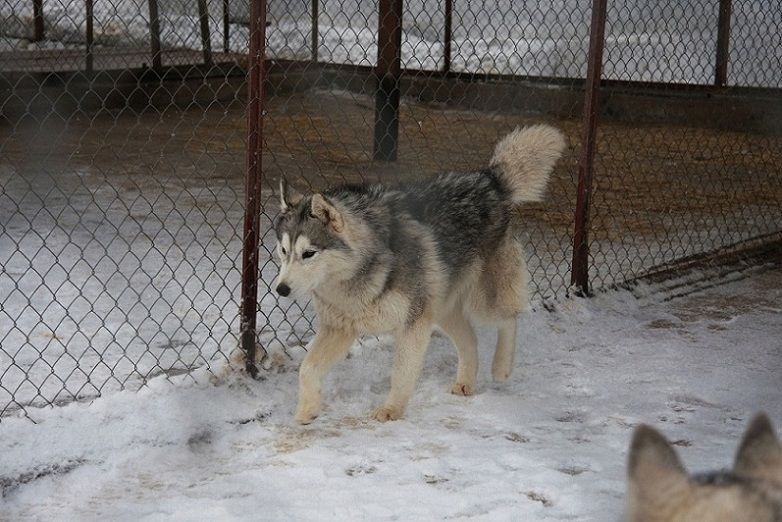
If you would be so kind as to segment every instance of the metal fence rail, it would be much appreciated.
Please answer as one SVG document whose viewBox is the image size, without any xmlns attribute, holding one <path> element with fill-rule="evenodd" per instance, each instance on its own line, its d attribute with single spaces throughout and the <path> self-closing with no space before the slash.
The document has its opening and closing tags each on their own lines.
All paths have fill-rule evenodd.
<svg viewBox="0 0 782 522">
<path fill-rule="evenodd" d="M 343 181 L 399 181 L 484 166 L 498 137 L 520 124 L 549 120 L 564 130 L 571 146 L 554 173 L 547 202 L 519 210 L 518 221 L 526 241 L 536 302 L 558 300 L 577 288 L 584 294 L 676 267 L 679 262 L 779 240 L 782 234 L 782 14 L 774 1 L 682 0 L 620 2 L 560 0 L 552 3 L 371 0 L 274 1 L 192 0 L 9 0 L 0 6 L 0 417 L 24 414 L 27 408 L 78 400 L 121 388 L 137 388 L 156 375 L 175 375 L 222 360 L 237 346 L 285 350 L 304 345 L 313 332 L 313 314 L 306 304 L 278 298 L 270 287 L 276 272 L 271 225 L 277 213 L 276 187 L 282 175 L 299 190 L 318 190 Z"/>
</svg>

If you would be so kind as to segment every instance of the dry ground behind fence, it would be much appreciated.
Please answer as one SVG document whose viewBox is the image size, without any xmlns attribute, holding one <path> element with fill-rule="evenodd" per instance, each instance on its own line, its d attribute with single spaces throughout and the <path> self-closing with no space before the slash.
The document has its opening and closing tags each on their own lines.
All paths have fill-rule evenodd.
<svg viewBox="0 0 782 522">
<path fill-rule="evenodd" d="M 779 231 L 776 216 L 782 194 L 782 138 L 778 136 L 712 130 L 693 127 L 602 122 L 599 130 L 591 236 L 595 241 L 597 280 L 614 282 L 683 256 L 709 251 L 756 236 Z M 312 91 L 284 97 L 269 97 L 265 126 L 264 173 L 268 196 L 273 193 L 282 174 L 301 189 L 315 190 L 341 182 L 370 181 L 396 182 L 450 170 L 465 170 L 484 167 L 497 138 L 517 125 L 552 120 L 547 118 L 451 109 L 407 101 L 402 105 L 399 160 L 388 164 L 371 160 L 374 99 L 346 92 Z M 237 101 L 209 109 L 136 113 L 130 110 L 79 119 L 59 128 L 52 117 L 46 136 L 28 139 L 19 131 L 3 140 L 3 151 L 14 165 L 32 168 L 42 160 L 102 173 L 110 186 L 132 191 L 122 197 L 135 199 L 146 190 L 165 190 L 167 185 L 201 184 L 200 198 L 210 199 L 210 186 L 227 183 L 240 198 L 243 190 L 245 123 L 242 103 Z M 569 137 L 570 150 L 558 167 L 547 202 L 521 210 L 526 232 L 531 235 L 533 264 L 540 257 L 535 287 L 542 296 L 554 297 L 569 284 L 569 266 L 580 122 L 576 120 L 553 120 Z M 274 214 L 275 199 L 266 200 L 268 217 Z M 42 165 L 38 168 L 56 171 L 58 167 Z M 610 265 L 611 274 L 603 272 L 603 264 Z M 68 183 L 61 174 L 55 181 Z M 110 179 L 120 173 L 123 179 Z"/>
</svg>

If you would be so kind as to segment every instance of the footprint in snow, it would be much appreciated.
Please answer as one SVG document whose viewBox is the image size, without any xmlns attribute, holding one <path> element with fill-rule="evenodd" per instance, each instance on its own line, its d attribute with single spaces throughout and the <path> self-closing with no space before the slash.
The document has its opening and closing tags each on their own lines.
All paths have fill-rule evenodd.
<svg viewBox="0 0 782 522">
<path fill-rule="evenodd" d="M 571 466 L 566 466 L 556 469 L 561 473 L 572 476 L 577 476 L 592 470 L 589 467 L 573 465 Z"/>
<path fill-rule="evenodd" d="M 553 501 L 544 494 L 539 492 L 533 491 L 528 491 L 524 493 L 529 499 L 534 501 L 539 502 L 545 507 L 549 507 L 553 506 Z"/>
<path fill-rule="evenodd" d="M 512 442 L 521 443 L 526 443 L 531 440 L 527 437 L 514 432 L 509 432 L 504 434 L 504 438 Z"/>
<path fill-rule="evenodd" d="M 351 466 L 345 469 L 345 474 L 352 477 L 362 475 L 367 475 L 375 473 L 378 470 L 375 466 L 363 464 L 356 464 L 358 465 Z"/>
<path fill-rule="evenodd" d="M 424 474 L 424 479 L 425 483 L 432 485 L 436 485 L 442 483 L 447 482 L 450 480 L 448 478 L 435 475 L 430 475 L 426 474 L 425 476 Z"/>
<path fill-rule="evenodd" d="M 585 415 L 583 412 L 575 411 L 567 411 L 554 419 L 558 422 L 567 423 L 583 423 L 585 419 Z"/>
</svg>

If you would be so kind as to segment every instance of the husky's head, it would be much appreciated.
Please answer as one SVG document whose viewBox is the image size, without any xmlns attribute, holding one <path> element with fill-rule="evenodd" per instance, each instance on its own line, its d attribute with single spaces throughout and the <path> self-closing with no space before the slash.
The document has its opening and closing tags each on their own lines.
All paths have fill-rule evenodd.
<svg viewBox="0 0 782 522">
<path fill-rule="evenodd" d="M 289 187 L 283 178 L 280 184 L 281 212 L 275 223 L 275 231 L 278 243 L 276 251 L 279 258 L 280 270 L 276 283 L 276 291 L 284 297 L 292 293 L 302 295 L 316 289 L 326 281 L 334 282 L 342 279 L 345 272 L 345 266 L 350 260 L 351 249 L 348 245 L 345 217 L 345 212 L 321 194 L 304 196 Z"/>
<path fill-rule="evenodd" d="M 671 444 L 658 432 L 649 426 L 641 425 L 635 431 L 630 450 L 628 472 L 627 520 L 634 522 L 663 521 L 779 521 L 782 516 L 782 448 L 767 417 L 762 413 L 754 418 L 745 434 L 736 456 L 733 470 L 689 477 Z"/>
</svg>

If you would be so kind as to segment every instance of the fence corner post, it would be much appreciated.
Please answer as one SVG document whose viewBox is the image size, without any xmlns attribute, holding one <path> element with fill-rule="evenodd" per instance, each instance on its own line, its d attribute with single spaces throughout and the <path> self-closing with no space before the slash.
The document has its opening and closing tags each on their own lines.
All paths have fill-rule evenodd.
<svg viewBox="0 0 782 522">
<path fill-rule="evenodd" d="M 607 0 L 593 0 L 587 73 L 585 84 L 585 98 L 583 112 L 581 153 L 579 160 L 577 195 L 574 223 L 573 254 L 571 278 L 571 284 L 576 286 L 578 295 L 589 296 L 589 241 L 588 237 L 594 156 L 596 145 L 596 137 L 600 81 L 601 77 L 606 17 L 606 8 Z"/>
<path fill-rule="evenodd" d="M 255 377 L 258 371 L 255 364 L 256 350 L 256 331 L 258 296 L 260 226 L 262 170 L 263 126 L 263 83 L 264 79 L 266 0 L 250 0 L 250 30 L 248 63 L 247 140 L 246 163 L 245 206 L 242 263 L 241 301 L 240 306 L 241 346 L 246 355 L 246 369 L 251 376 Z"/>
</svg>

